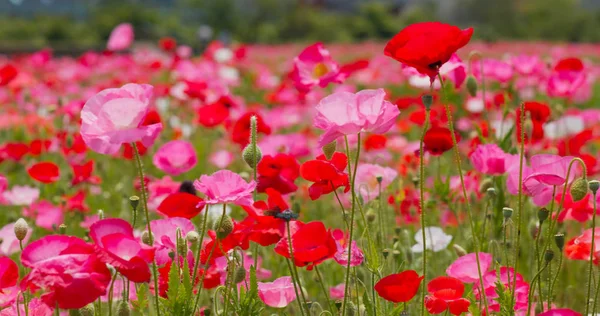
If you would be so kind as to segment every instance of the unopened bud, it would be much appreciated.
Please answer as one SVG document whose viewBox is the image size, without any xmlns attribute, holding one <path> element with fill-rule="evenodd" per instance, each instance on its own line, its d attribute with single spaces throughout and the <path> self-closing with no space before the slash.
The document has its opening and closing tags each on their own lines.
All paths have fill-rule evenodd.
<svg viewBox="0 0 600 316">
<path fill-rule="evenodd" d="M 185 238 L 186 238 L 187 241 L 193 244 L 195 244 L 199 241 L 200 237 L 198 233 L 195 231 L 191 231 L 187 233 Z"/>
<path fill-rule="evenodd" d="M 257 145 L 249 144 L 244 149 L 242 154 L 243 160 L 247 163 L 250 168 L 254 169 L 257 164 L 258 166 L 258 164 L 262 158 L 262 153 L 260 149 Z"/>
<path fill-rule="evenodd" d="M 14 227 L 14 233 L 17 239 L 20 241 L 24 240 L 28 232 L 29 227 L 27 223 L 23 218 L 20 218 L 15 222 Z"/>
<path fill-rule="evenodd" d="M 95 314 L 95 308 L 93 304 L 91 303 L 79 309 L 79 314 L 82 316 L 94 316 Z"/>
<path fill-rule="evenodd" d="M 584 176 L 583 178 L 579 178 L 573 182 L 571 186 L 570 191 L 573 201 L 578 202 L 576 201 L 581 201 L 587 194 L 588 186 L 588 182 L 587 180 Z"/>
<path fill-rule="evenodd" d="M 119 302 L 117 306 L 117 311 L 116 315 L 119 316 L 129 316 L 131 313 L 129 305 L 127 302 L 122 300 L 122 301 Z"/>
<path fill-rule="evenodd" d="M 544 256 L 546 262 L 548 263 L 553 260 L 554 256 L 554 251 L 550 249 L 547 249 Z"/>
<path fill-rule="evenodd" d="M 505 219 L 509 219 L 511 218 L 513 213 L 513 209 L 508 207 L 504 207 L 503 210 L 503 215 Z"/>
<path fill-rule="evenodd" d="M 225 215 L 221 220 L 216 222 L 215 225 L 214 229 L 216 233 L 218 239 L 223 239 L 229 235 L 233 230 L 234 229 L 234 225 L 232 220 L 229 216 Z"/>
<path fill-rule="evenodd" d="M 469 93 L 471 97 L 475 97 L 477 94 L 477 88 L 478 90 L 477 82 L 474 76 L 473 75 L 469 75 L 467 79 L 466 86 L 467 90 Z"/>
<path fill-rule="evenodd" d="M 64 224 L 60 224 L 58 228 L 59 234 L 63 235 L 67 234 L 66 233 L 67 226 L 63 223 Z"/>
<path fill-rule="evenodd" d="M 453 248 L 456 254 L 460 257 L 467 255 L 467 251 L 459 245 L 455 244 L 454 243 Z"/>
<path fill-rule="evenodd" d="M 600 181 L 596 180 L 592 180 L 588 182 L 588 184 L 590 191 L 594 194 L 596 194 L 600 187 Z"/>
<path fill-rule="evenodd" d="M 491 198 L 495 198 L 497 194 L 495 188 L 491 187 L 486 190 L 486 194 Z"/>
<path fill-rule="evenodd" d="M 129 201 L 131 208 L 134 212 L 137 211 L 138 205 L 139 207 L 140 198 L 138 196 L 134 195 L 134 196 L 129 197 Z"/>
<path fill-rule="evenodd" d="M 429 111 L 432 105 L 433 101 L 433 96 L 429 94 L 425 94 L 421 96 L 421 98 L 422 102 L 425 107 L 426 110 Z"/>
<path fill-rule="evenodd" d="M 559 233 L 554 236 L 555 243 L 558 249 L 562 252 L 563 249 L 565 244 L 565 236 L 563 233 Z"/>
<path fill-rule="evenodd" d="M 105 216 L 103 210 L 99 209 L 97 213 L 98 213 L 98 217 L 100 221 L 101 220 L 105 219 Z"/>
<path fill-rule="evenodd" d="M 489 188 L 493 188 L 493 180 L 489 178 L 486 178 L 480 183 L 479 190 L 480 193 L 486 193 Z"/>
<path fill-rule="evenodd" d="M 549 211 L 544 207 L 542 207 L 538 212 L 537 214 L 539 222 L 542 223 L 547 219 L 549 215 Z"/>
<path fill-rule="evenodd" d="M 376 179 L 379 185 L 380 184 L 381 184 L 383 180 L 383 177 L 381 176 L 377 176 Z"/>
<path fill-rule="evenodd" d="M 366 218 L 368 222 L 372 222 L 375 221 L 376 217 L 376 215 L 375 211 L 371 208 L 367 209 Z"/>
<path fill-rule="evenodd" d="M 153 241 L 153 237 L 152 239 L 151 236 L 148 231 L 143 231 L 141 237 L 142 242 L 147 245 L 152 246 Z"/>
<path fill-rule="evenodd" d="M 322 147 L 322 151 L 325 156 L 328 160 L 331 159 L 336 150 L 337 141 L 333 141 L 327 144 Z"/>
<path fill-rule="evenodd" d="M 419 183 L 419 177 L 415 176 L 411 179 L 414 186 L 417 186 Z"/>
<path fill-rule="evenodd" d="M 387 249 L 383 249 L 382 252 L 384 259 L 388 259 L 387 258 L 390 252 L 390 250 L 386 248 Z"/>
<path fill-rule="evenodd" d="M 237 267 L 234 274 L 234 283 L 237 284 L 245 280 L 246 276 L 246 271 L 244 267 Z"/>
</svg>

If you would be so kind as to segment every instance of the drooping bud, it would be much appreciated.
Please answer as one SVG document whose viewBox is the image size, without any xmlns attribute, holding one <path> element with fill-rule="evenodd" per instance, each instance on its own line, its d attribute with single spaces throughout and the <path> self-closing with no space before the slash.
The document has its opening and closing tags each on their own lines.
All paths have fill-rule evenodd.
<svg viewBox="0 0 600 316">
<path fill-rule="evenodd" d="M 93 304 L 91 303 L 78 310 L 80 315 L 83 316 L 94 316 L 95 314 L 95 308 Z"/>
<path fill-rule="evenodd" d="M 480 183 L 479 190 L 480 193 L 486 193 L 488 189 L 493 188 L 493 180 L 489 178 L 486 178 Z"/>
<path fill-rule="evenodd" d="M 421 98 L 422 102 L 425 107 L 426 110 L 429 111 L 432 105 L 433 101 L 433 96 L 429 94 L 425 94 L 421 96 Z"/>
<path fill-rule="evenodd" d="M 251 167 L 249 168 L 255 169 L 262 157 L 261 151 L 257 144 L 257 117 L 253 115 L 250 119 L 250 141 L 248 145 L 244 148 L 243 153 L 243 158 L 246 163 Z"/>
<path fill-rule="evenodd" d="M 130 197 L 129 196 L 129 201 L 131 208 L 133 212 L 136 212 L 139 205 L 140 199 L 138 196 L 134 195 Z"/>
<path fill-rule="evenodd" d="M 554 236 L 555 243 L 558 249 L 562 252 L 563 249 L 565 244 L 565 236 L 563 233 L 559 233 Z"/>
<path fill-rule="evenodd" d="M 215 226 L 214 229 L 216 233 L 218 239 L 223 239 L 229 235 L 233 230 L 234 229 L 234 225 L 232 219 L 227 215 L 226 215 L 219 221 L 215 222 Z"/>
<path fill-rule="evenodd" d="M 23 218 L 20 218 L 15 222 L 14 227 L 14 233 L 17 239 L 20 241 L 24 240 L 28 232 L 29 227 L 27 223 Z"/>
<path fill-rule="evenodd" d="M 199 240 L 200 238 L 199 234 L 195 231 L 191 231 L 187 233 L 185 239 L 192 244 L 196 244 Z"/>
<path fill-rule="evenodd" d="M 126 301 L 121 300 L 118 304 L 117 306 L 117 310 L 116 315 L 119 316 L 130 316 L 131 313 L 129 305 Z"/>
<path fill-rule="evenodd" d="M 539 222 L 542 223 L 547 219 L 549 215 L 549 211 L 544 207 L 542 207 L 538 212 L 537 214 Z"/>
<path fill-rule="evenodd" d="M 467 90 L 469 93 L 471 97 L 475 97 L 477 95 L 477 91 L 478 87 L 477 82 L 474 76 L 473 75 L 469 75 L 467 79 L 466 86 Z"/>
<path fill-rule="evenodd" d="M 237 267 L 234 273 L 234 283 L 237 284 L 245 280 L 246 276 L 246 269 L 243 267 Z"/>
<path fill-rule="evenodd" d="M 511 218 L 513 213 L 513 209 L 508 207 L 504 207 L 503 210 L 503 215 L 505 219 L 509 219 Z"/>
<path fill-rule="evenodd" d="M 325 156 L 328 160 L 331 159 L 336 150 L 337 142 L 335 140 L 327 144 L 322 147 L 322 151 Z"/>
<path fill-rule="evenodd" d="M 59 225 L 58 230 L 59 234 L 63 235 L 67 234 L 66 233 L 67 226 L 64 223 Z"/>
<path fill-rule="evenodd" d="M 553 260 L 554 256 L 554 251 L 550 249 L 547 249 L 544 256 L 545 261 L 548 263 Z"/>
<path fill-rule="evenodd" d="M 467 251 L 459 245 L 455 244 L 454 243 L 453 248 L 455 252 L 459 257 L 464 256 L 467 254 Z"/>
<path fill-rule="evenodd" d="M 588 187 L 588 183 L 587 178 L 583 177 L 575 180 L 571 186 L 570 191 L 573 201 L 578 202 L 576 201 L 580 201 L 587 195 Z"/>
<path fill-rule="evenodd" d="M 588 184 L 590 191 L 594 194 L 598 193 L 597 192 L 600 188 L 600 181 L 596 180 L 592 180 L 588 182 Z"/>
</svg>

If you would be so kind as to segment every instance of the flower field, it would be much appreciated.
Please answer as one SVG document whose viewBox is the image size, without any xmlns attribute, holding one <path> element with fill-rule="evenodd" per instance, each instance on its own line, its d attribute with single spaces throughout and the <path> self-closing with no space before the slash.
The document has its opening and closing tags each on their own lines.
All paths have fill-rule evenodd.
<svg viewBox="0 0 600 316">
<path fill-rule="evenodd" d="M 78 56 L 57 56 L 50 49 L 0 58 L 0 315 L 343 315 L 540 315 L 551 316 L 596 315 L 600 288 L 600 230 L 596 230 L 600 166 L 600 104 L 598 45 L 502 42 L 487 44 L 470 40 L 477 29 L 427 22 L 408 25 L 386 43 L 258 45 L 211 43 L 200 52 L 167 36 L 154 45 L 138 45 L 130 23 L 115 27 L 103 52 L 90 51 Z"/>
</svg>

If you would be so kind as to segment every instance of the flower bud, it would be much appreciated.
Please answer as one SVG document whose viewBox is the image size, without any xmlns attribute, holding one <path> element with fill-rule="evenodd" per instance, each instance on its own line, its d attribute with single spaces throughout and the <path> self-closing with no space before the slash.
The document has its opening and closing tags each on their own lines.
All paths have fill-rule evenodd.
<svg viewBox="0 0 600 316">
<path fill-rule="evenodd" d="M 337 141 L 333 141 L 327 144 L 322 147 L 322 151 L 325 156 L 328 160 L 331 159 L 336 150 Z"/>
<path fill-rule="evenodd" d="M 367 211 L 366 215 L 366 219 L 368 222 L 372 222 L 375 221 L 376 217 L 376 215 L 375 211 L 371 208 L 370 207 Z"/>
<path fill-rule="evenodd" d="M 251 144 L 248 144 L 244 149 L 242 154 L 243 160 L 247 163 L 250 168 L 254 169 L 254 168 L 262 158 L 262 153 L 259 147 Z"/>
<path fill-rule="evenodd" d="M 246 271 L 244 267 L 237 267 L 234 273 L 234 283 L 237 284 L 245 280 L 246 276 Z"/>
<path fill-rule="evenodd" d="M 95 308 L 92 302 L 89 304 L 79 309 L 79 314 L 82 316 L 94 316 L 95 314 Z"/>
<path fill-rule="evenodd" d="M 545 253 L 544 258 L 546 262 L 547 263 L 548 263 L 553 260 L 554 256 L 554 251 L 550 249 L 547 249 Z"/>
<path fill-rule="evenodd" d="M 59 234 L 63 235 L 67 234 L 66 233 L 67 226 L 64 223 L 59 225 L 58 230 Z"/>
<path fill-rule="evenodd" d="M 383 249 L 382 252 L 382 254 L 384 258 L 384 259 L 388 259 L 387 258 L 390 252 L 390 250 L 386 248 L 387 249 Z"/>
<path fill-rule="evenodd" d="M 495 198 L 497 194 L 495 188 L 491 187 L 486 190 L 486 192 L 487 196 L 491 198 Z"/>
<path fill-rule="evenodd" d="M 117 310 L 116 315 L 119 316 L 129 316 L 131 313 L 129 305 L 126 301 L 120 300 L 117 306 Z"/>
<path fill-rule="evenodd" d="M 402 233 L 402 228 L 400 227 L 395 227 L 394 230 L 395 235 L 398 236 Z"/>
<path fill-rule="evenodd" d="M 579 178 L 573 182 L 571 186 L 570 191 L 573 201 L 578 202 L 576 201 L 581 201 L 587 194 L 588 186 L 588 182 L 587 180 L 584 176 L 583 178 Z"/>
<path fill-rule="evenodd" d="M 101 220 L 105 219 L 105 216 L 103 210 L 99 209 L 97 213 L 98 213 L 98 217 L 100 221 Z"/>
<path fill-rule="evenodd" d="M 469 93 L 471 97 L 475 97 L 477 94 L 477 88 L 478 90 L 477 82 L 473 75 L 469 75 L 467 79 L 466 86 L 467 90 Z"/>
<path fill-rule="evenodd" d="M 28 232 L 29 227 L 27 223 L 23 218 L 20 218 L 15 222 L 14 227 L 14 233 L 17 239 L 20 241 L 24 240 Z"/>
<path fill-rule="evenodd" d="M 489 178 L 486 178 L 480 183 L 479 190 L 480 193 L 486 193 L 488 189 L 493 188 L 493 180 Z"/>
<path fill-rule="evenodd" d="M 600 187 L 600 182 L 597 180 L 592 180 L 588 182 L 588 184 L 590 191 L 594 194 L 596 194 Z"/>
<path fill-rule="evenodd" d="M 505 219 L 509 219 L 511 218 L 513 213 L 513 209 L 508 207 L 504 207 L 503 210 L 503 215 Z"/>
<path fill-rule="evenodd" d="M 433 96 L 429 94 L 425 94 L 421 96 L 421 98 L 422 102 L 425 107 L 426 110 L 429 111 L 433 102 Z"/>
<path fill-rule="evenodd" d="M 185 238 L 186 238 L 187 241 L 193 244 L 195 244 L 199 241 L 200 237 L 198 233 L 195 231 L 191 231 L 187 233 Z"/>
<path fill-rule="evenodd" d="M 558 249 L 562 252 L 563 249 L 565 244 L 565 236 L 563 233 L 559 233 L 554 236 L 554 240 L 556 245 Z"/>
<path fill-rule="evenodd" d="M 544 207 L 542 207 L 538 212 L 537 214 L 539 222 L 542 223 L 547 219 L 549 215 L 549 211 Z"/>
<path fill-rule="evenodd" d="M 223 239 L 229 235 L 233 230 L 234 229 L 234 225 L 232 220 L 229 216 L 225 215 L 222 219 L 216 222 L 215 221 L 215 225 L 214 229 L 216 233 L 218 239 Z"/>
<path fill-rule="evenodd" d="M 382 183 L 383 179 L 383 177 L 381 176 L 377 176 L 376 179 L 377 183 L 380 184 Z"/>
<path fill-rule="evenodd" d="M 141 235 L 141 239 L 143 243 L 147 245 L 152 246 L 153 241 L 153 237 L 152 239 L 151 236 L 148 231 L 143 231 Z"/>
<path fill-rule="evenodd" d="M 131 208 L 134 212 L 137 211 L 138 205 L 139 207 L 140 198 L 138 196 L 134 195 L 134 196 L 129 197 L 129 201 Z"/>
<path fill-rule="evenodd" d="M 453 248 L 456 254 L 460 257 L 467 255 L 467 251 L 459 245 L 454 243 Z"/>
</svg>

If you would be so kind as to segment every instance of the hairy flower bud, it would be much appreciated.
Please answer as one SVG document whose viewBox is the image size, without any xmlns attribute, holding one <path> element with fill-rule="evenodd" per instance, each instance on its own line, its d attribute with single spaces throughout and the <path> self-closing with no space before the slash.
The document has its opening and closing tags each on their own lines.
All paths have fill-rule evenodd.
<svg viewBox="0 0 600 316">
<path fill-rule="evenodd" d="M 234 229 L 234 225 L 232 220 L 229 216 L 225 215 L 222 219 L 216 222 L 215 223 L 214 229 L 216 233 L 218 239 L 223 239 L 229 235 L 233 230 Z"/>
<path fill-rule="evenodd" d="M 199 241 L 200 237 L 198 233 L 195 231 L 191 231 L 187 233 L 185 237 L 187 241 L 193 244 L 195 244 Z"/>
<path fill-rule="evenodd" d="M 571 186 L 570 191 L 573 201 L 577 202 L 578 201 L 582 200 L 587 194 L 588 188 L 588 182 L 587 180 L 584 176 L 583 178 L 579 178 L 573 182 Z"/>
<path fill-rule="evenodd" d="M 548 263 L 553 260 L 554 256 L 554 251 L 550 249 L 547 249 L 544 256 L 545 261 Z"/>
<path fill-rule="evenodd" d="M 262 153 L 259 147 L 257 146 L 253 146 L 251 143 L 244 148 L 242 155 L 244 161 L 253 169 L 259 163 L 262 158 Z"/>
<path fill-rule="evenodd" d="M 237 284 L 245 280 L 246 276 L 246 269 L 243 267 L 237 267 L 234 273 L 234 277 L 233 279 L 235 284 Z"/>
<path fill-rule="evenodd" d="M 600 187 L 600 181 L 596 180 L 592 180 L 588 182 L 588 184 L 590 191 L 594 194 L 596 194 Z"/>
<path fill-rule="evenodd" d="M 455 244 L 454 243 L 453 248 L 455 252 L 459 257 L 464 256 L 468 253 L 467 252 L 464 248 L 457 244 Z"/>
<path fill-rule="evenodd" d="M 117 306 L 117 310 L 116 315 L 119 316 L 129 316 L 131 313 L 129 305 L 126 301 L 124 301 L 120 300 Z"/>
<path fill-rule="evenodd" d="M 475 97 L 477 95 L 477 91 L 478 87 L 477 82 L 474 76 L 473 75 L 469 75 L 467 79 L 466 86 L 467 90 L 469 93 L 471 97 Z"/>
<path fill-rule="evenodd" d="M 67 234 L 66 233 L 67 226 L 64 223 L 59 225 L 58 230 L 59 234 L 63 235 Z"/>
<path fill-rule="evenodd" d="M 20 241 L 24 240 L 28 232 L 29 227 L 27 223 L 23 218 L 20 218 L 15 222 L 14 227 L 14 233 L 17 239 Z"/>
<path fill-rule="evenodd" d="M 83 316 L 94 316 L 95 314 L 95 308 L 93 304 L 91 303 L 83 307 L 78 310 L 80 315 Z"/>
<path fill-rule="evenodd" d="M 325 156 L 328 160 L 331 159 L 336 150 L 337 142 L 335 140 L 327 144 L 322 147 L 322 151 Z"/>
<path fill-rule="evenodd" d="M 542 207 L 538 212 L 537 214 L 539 222 L 542 223 L 547 219 L 549 215 L 549 211 L 544 207 Z"/>
<path fill-rule="evenodd" d="M 143 231 L 141 235 L 141 239 L 143 243 L 147 245 L 152 246 L 153 237 L 151 241 L 151 237 L 148 231 Z"/>
</svg>

